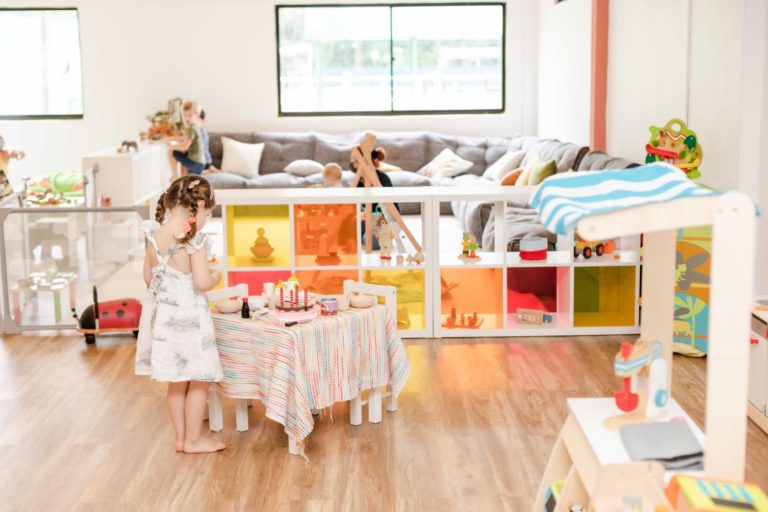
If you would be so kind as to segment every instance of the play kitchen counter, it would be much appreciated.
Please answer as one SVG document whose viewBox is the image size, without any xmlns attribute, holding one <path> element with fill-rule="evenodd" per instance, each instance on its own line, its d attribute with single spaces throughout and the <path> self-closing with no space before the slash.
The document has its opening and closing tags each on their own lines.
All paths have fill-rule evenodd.
<svg viewBox="0 0 768 512">
<path fill-rule="evenodd" d="M 639 235 L 618 239 L 613 254 L 574 257 L 574 249 L 583 249 L 570 237 L 559 237 L 556 250 L 549 250 L 544 260 L 522 260 L 517 252 L 507 252 L 506 213 L 509 201 L 526 202 L 536 187 L 473 186 L 469 187 L 401 187 L 216 190 L 217 203 L 222 205 L 225 286 L 248 284 L 250 296 L 263 293 L 263 283 L 285 281 L 295 274 L 302 288 L 320 295 L 340 294 L 344 279 L 397 287 L 397 327 L 402 337 L 550 336 L 554 335 L 635 334 L 639 331 L 638 295 L 640 274 Z M 477 252 L 479 259 L 459 259 L 463 247 L 457 243 L 453 252 L 440 251 L 440 237 L 449 235 L 441 229 L 441 204 L 458 202 L 491 202 L 494 210 L 494 250 Z M 377 250 L 369 254 L 364 251 L 362 210 L 366 203 L 418 204 L 419 217 L 406 217 L 406 223 L 423 250 L 420 254 L 404 236 L 399 236 L 405 247 L 393 251 L 391 261 L 381 258 Z M 529 318 L 543 318 L 543 322 L 528 322 L 520 310 L 536 310 L 546 314 Z"/>
</svg>

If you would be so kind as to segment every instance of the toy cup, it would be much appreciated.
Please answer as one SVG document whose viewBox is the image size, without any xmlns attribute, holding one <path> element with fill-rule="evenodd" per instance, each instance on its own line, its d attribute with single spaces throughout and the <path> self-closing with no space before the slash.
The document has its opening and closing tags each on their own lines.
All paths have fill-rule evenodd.
<svg viewBox="0 0 768 512">
<path fill-rule="evenodd" d="M 264 282 L 263 285 L 264 294 L 268 297 L 272 295 L 274 291 L 275 285 L 275 283 L 269 282 Z"/>
</svg>

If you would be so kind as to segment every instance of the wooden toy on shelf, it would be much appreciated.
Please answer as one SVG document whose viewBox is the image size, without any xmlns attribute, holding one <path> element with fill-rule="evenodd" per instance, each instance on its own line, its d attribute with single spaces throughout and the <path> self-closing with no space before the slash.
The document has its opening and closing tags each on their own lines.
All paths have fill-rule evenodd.
<svg viewBox="0 0 768 512">
<path fill-rule="evenodd" d="M 356 188 L 361 178 L 366 189 L 373 187 L 382 187 L 381 183 L 376 173 L 371 157 L 376 141 L 375 135 L 366 132 L 362 143 L 351 150 L 351 161 L 357 172 L 351 183 L 351 187 Z M 384 214 L 389 216 L 399 227 L 414 247 L 417 254 L 422 254 L 422 248 L 405 223 L 396 207 L 391 203 L 378 203 Z M 366 203 L 364 216 L 365 228 L 365 252 L 369 254 L 372 252 L 373 220 L 372 203 Z"/>
<path fill-rule="evenodd" d="M 121 145 L 116 149 L 117 153 L 122 153 L 138 152 L 138 143 L 133 140 L 124 140 Z"/>
<path fill-rule="evenodd" d="M 390 225 L 385 221 L 381 222 L 376 232 L 376 236 L 379 242 L 380 250 L 380 259 L 385 260 L 391 260 L 392 242 L 397 238 Z"/>
<path fill-rule="evenodd" d="M 685 172 L 687 177 L 694 180 L 701 176 L 699 169 L 702 157 L 702 151 L 695 132 L 687 128 L 686 124 L 680 119 L 671 119 L 664 127 L 650 126 L 651 137 L 646 147 L 646 163 L 652 163 L 661 161 L 669 163 Z"/>
<path fill-rule="evenodd" d="M 520 248 L 519 255 L 521 260 L 546 260 L 547 258 L 548 241 L 545 237 L 531 236 L 525 236 L 520 242 Z"/>
<path fill-rule="evenodd" d="M 667 498 L 675 510 L 684 511 L 748 511 L 768 512 L 768 498 L 758 485 L 751 483 L 736 483 L 687 475 L 674 475 L 666 489 Z"/>
<path fill-rule="evenodd" d="M 0 136 L 0 197 L 5 197 L 13 193 L 13 190 L 10 184 L 9 177 L 9 170 L 8 170 L 11 159 L 22 160 L 26 155 L 24 151 L 5 149 L 5 142 L 2 136 Z"/>
<path fill-rule="evenodd" d="M 401 254 L 398 254 L 396 258 L 396 261 L 397 265 L 403 265 L 405 261 L 405 257 Z"/>
<path fill-rule="evenodd" d="M 462 239 L 462 250 L 458 258 L 466 262 L 478 262 L 481 258 L 476 252 L 479 247 L 475 236 L 467 232 L 463 232 Z"/>
<path fill-rule="evenodd" d="M 635 423 L 655 421 L 666 413 L 666 407 L 669 397 L 666 380 L 667 376 L 667 365 L 663 355 L 663 346 L 661 341 L 640 338 L 633 344 L 629 342 L 623 342 L 621 348 L 614 361 L 614 370 L 616 375 L 624 379 L 623 389 L 615 393 L 615 402 L 617 407 L 625 413 L 605 419 L 606 428 L 614 430 L 626 423 Z"/>
<path fill-rule="evenodd" d="M 424 254 L 420 251 L 413 254 L 408 255 L 406 258 L 406 262 L 409 263 L 417 264 L 422 264 L 424 261 Z"/>
<path fill-rule="evenodd" d="M 478 317 L 477 312 L 467 316 L 463 313 L 461 313 L 460 318 L 457 314 L 456 308 L 452 306 L 450 315 L 446 318 L 445 323 L 441 324 L 443 328 L 454 328 L 477 329 L 482 325 L 484 319 Z"/>
<path fill-rule="evenodd" d="M 104 333 L 132 333 L 134 337 L 138 335 L 139 324 L 142 308 L 141 302 L 132 298 L 121 299 L 102 302 L 98 302 L 97 289 L 93 286 L 93 304 L 88 306 L 79 317 L 74 307 L 72 309 L 73 316 L 78 322 L 78 332 L 84 334 L 86 344 L 95 344 L 96 336 Z"/>
<path fill-rule="evenodd" d="M 257 228 L 257 237 L 254 242 L 253 246 L 250 247 L 250 250 L 253 255 L 253 260 L 258 263 L 269 263 L 275 259 L 272 255 L 274 249 L 270 244 L 267 238 L 264 236 L 265 232 L 265 228 Z"/>
<path fill-rule="evenodd" d="M 581 256 L 585 259 L 590 259 L 593 255 L 602 256 L 605 254 L 612 254 L 616 251 L 617 245 L 614 240 L 596 241 L 590 241 L 582 239 L 577 232 L 574 232 L 574 258 Z"/>
<path fill-rule="evenodd" d="M 536 325 L 551 324 L 553 321 L 553 315 L 544 311 L 532 309 L 518 308 L 516 312 L 517 323 L 525 325 Z"/>
</svg>

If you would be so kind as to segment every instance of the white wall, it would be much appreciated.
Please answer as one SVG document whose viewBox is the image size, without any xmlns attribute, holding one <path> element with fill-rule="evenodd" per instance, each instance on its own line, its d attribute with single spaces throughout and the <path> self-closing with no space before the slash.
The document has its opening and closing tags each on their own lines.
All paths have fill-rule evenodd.
<svg viewBox="0 0 768 512">
<path fill-rule="evenodd" d="M 703 150 L 700 182 L 718 188 L 738 188 L 738 161 L 742 56 L 743 1 L 701 0 L 647 0 L 643 2 L 611 1 L 610 12 L 607 117 L 607 152 L 640 162 L 644 161 L 646 144 L 649 138 L 648 126 L 662 124 L 674 117 L 682 118 L 697 134 Z M 687 60 L 690 52 L 690 70 Z"/>
<path fill-rule="evenodd" d="M 535 36 L 535 0 L 510 0 L 507 5 L 506 90 L 506 112 L 496 115 L 357 117 L 283 118 L 277 117 L 277 93 L 274 0 L 84 0 L 67 3 L 80 7 L 81 37 L 85 98 L 85 118 L 80 121 L 0 121 L 0 129 L 9 147 L 27 150 L 27 160 L 12 163 L 11 180 L 18 184 L 21 176 L 79 168 L 81 154 L 115 145 L 146 128 L 146 115 L 163 107 L 168 98 L 179 96 L 201 101 L 208 115 L 208 129 L 238 131 L 263 130 L 308 130 L 332 132 L 363 130 L 425 130 L 472 135 L 512 135 L 536 126 L 527 96 L 535 88 L 523 78 L 535 73 L 535 61 L 524 54 Z M 16 4 L 32 5 L 31 1 Z"/>
<path fill-rule="evenodd" d="M 548 0 L 539 2 L 538 19 L 538 82 L 537 113 L 538 135 L 542 137 L 550 137 L 585 145 L 589 145 L 591 72 L 591 0 L 570 0 L 557 4 Z"/>
</svg>

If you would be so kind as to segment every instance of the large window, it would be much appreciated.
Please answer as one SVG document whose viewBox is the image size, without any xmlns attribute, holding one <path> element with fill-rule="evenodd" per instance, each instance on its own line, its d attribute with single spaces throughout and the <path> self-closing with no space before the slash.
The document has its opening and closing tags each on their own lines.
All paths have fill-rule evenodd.
<svg viewBox="0 0 768 512">
<path fill-rule="evenodd" d="M 78 12 L 76 8 L 0 8 L 0 54 L 3 67 L 0 80 L 0 119 L 83 118 L 83 97 Z"/>
<path fill-rule="evenodd" d="M 285 5 L 277 6 L 279 115 L 382 114 L 447 113 L 465 112 L 496 113 L 504 110 L 504 69 L 505 7 L 503 3 L 453 4 L 338 5 L 334 6 Z"/>
</svg>

